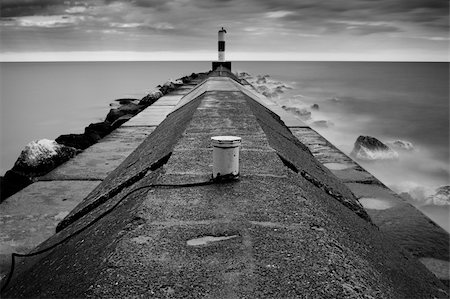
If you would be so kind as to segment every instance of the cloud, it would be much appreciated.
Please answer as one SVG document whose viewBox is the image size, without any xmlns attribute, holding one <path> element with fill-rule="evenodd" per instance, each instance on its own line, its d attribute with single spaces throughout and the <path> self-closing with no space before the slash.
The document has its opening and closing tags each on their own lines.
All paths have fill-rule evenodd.
<svg viewBox="0 0 450 299">
<path fill-rule="evenodd" d="M 352 32 L 359 35 L 367 35 L 379 33 L 387 33 L 398 32 L 403 31 L 399 27 L 394 24 L 387 22 L 370 22 L 364 21 L 342 20 L 332 20 L 328 22 L 335 25 L 333 30 L 336 30 L 336 25 L 341 28 L 339 30 L 344 30 Z"/>
<path fill-rule="evenodd" d="M 289 15 L 293 14 L 292 12 L 288 11 L 281 10 L 279 11 L 274 11 L 266 13 L 265 16 L 268 18 L 282 18 Z"/>
<path fill-rule="evenodd" d="M 54 15 L 52 16 L 29 16 L 23 17 L 9 18 L 9 21 L 14 23 L 18 26 L 23 27 L 39 27 L 46 28 L 65 27 L 79 22 L 84 18 L 79 17 L 64 15 Z"/>
<path fill-rule="evenodd" d="M 87 9 L 86 7 L 82 6 L 73 6 L 75 7 L 70 7 L 65 10 L 66 13 L 72 14 L 76 14 L 85 12 Z"/>
</svg>

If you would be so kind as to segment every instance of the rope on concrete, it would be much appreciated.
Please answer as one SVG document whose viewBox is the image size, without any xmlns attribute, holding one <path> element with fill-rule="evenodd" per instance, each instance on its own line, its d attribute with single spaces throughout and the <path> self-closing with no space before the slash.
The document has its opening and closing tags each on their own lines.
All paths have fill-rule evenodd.
<svg viewBox="0 0 450 299">
<path fill-rule="evenodd" d="M 12 253 L 11 258 L 11 265 L 9 273 L 7 278 L 5 282 L 1 288 L 1 292 L 4 292 L 6 289 L 13 276 L 15 268 L 15 261 L 16 257 L 30 257 L 38 255 L 44 253 L 53 249 L 79 234 L 112 212 L 124 199 L 140 190 L 154 188 L 178 188 L 197 187 L 218 184 L 233 182 L 233 180 L 225 181 L 218 181 L 212 179 L 208 181 L 182 184 L 151 184 L 142 186 L 132 190 L 125 195 L 116 203 L 108 210 L 103 213 L 96 218 L 91 222 L 84 227 L 49 247 L 38 251 L 26 254 Z"/>
</svg>

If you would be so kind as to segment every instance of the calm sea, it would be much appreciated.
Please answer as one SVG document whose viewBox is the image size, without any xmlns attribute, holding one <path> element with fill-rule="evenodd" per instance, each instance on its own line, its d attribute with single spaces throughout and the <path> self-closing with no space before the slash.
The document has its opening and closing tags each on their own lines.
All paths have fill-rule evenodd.
<svg viewBox="0 0 450 299">
<path fill-rule="evenodd" d="M 321 109 L 312 111 L 312 119 L 331 121 L 334 125 L 327 128 L 315 128 L 323 135 L 347 154 L 351 151 L 355 140 L 360 135 L 370 135 L 385 142 L 399 139 L 412 142 L 416 151 L 401 154 L 399 162 L 393 163 L 373 163 L 362 165 L 396 191 L 408 191 L 418 196 L 428 196 L 436 187 L 449 184 L 449 63 L 318 62 L 233 62 L 233 71 L 244 71 L 253 75 L 269 74 L 273 80 L 284 82 L 293 88 L 274 100 L 282 105 L 308 107 L 316 102 Z M 210 70 L 210 62 L 58 62 L 54 63 L 0 63 L 1 137 L 0 175 L 12 167 L 21 150 L 29 141 L 43 138 L 54 139 L 61 134 L 80 133 L 89 123 L 103 120 L 109 109 L 109 104 L 118 98 L 127 97 L 141 98 L 147 91 L 171 78 L 175 79 L 196 72 Z"/>
</svg>

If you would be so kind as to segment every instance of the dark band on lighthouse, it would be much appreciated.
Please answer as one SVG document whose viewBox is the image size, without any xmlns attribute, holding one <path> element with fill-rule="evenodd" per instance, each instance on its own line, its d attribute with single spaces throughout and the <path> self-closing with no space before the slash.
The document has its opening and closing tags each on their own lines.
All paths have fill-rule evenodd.
<svg viewBox="0 0 450 299">
<path fill-rule="evenodd" d="M 219 53 L 221 51 L 225 51 L 225 41 L 218 41 L 218 49 Z"/>
</svg>

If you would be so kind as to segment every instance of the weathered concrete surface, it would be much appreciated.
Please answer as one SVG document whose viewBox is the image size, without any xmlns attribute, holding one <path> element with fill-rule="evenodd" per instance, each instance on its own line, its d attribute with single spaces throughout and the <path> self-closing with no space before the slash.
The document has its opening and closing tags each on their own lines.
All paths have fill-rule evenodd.
<svg viewBox="0 0 450 299">
<path fill-rule="evenodd" d="M 184 95 L 183 94 L 177 95 L 179 94 L 173 95 L 175 94 L 170 93 L 170 95 L 165 95 L 167 96 L 162 97 L 152 104 L 152 106 L 175 106 L 180 100 Z"/>
<path fill-rule="evenodd" d="M 124 126 L 117 129 L 83 152 L 39 179 L 40 181 L 29 186 L 11 197 L 0 206 L 0 280 L 6 275 L 9 270 L 11 258 L 11 253 L 26 253 L 53 235 L 58 224 L 104 179 L 126 159 L 155 128 L 159 122 L 155 122 L 155 126 Z M 162 105 L 160 103 L 170 104 L 170 112 L 175 104 L 183 95 L 191 90 L 194 86 L 184 85 L 173 92 L 161 98 L 156 106 Z"/>
<path fill-rule="evenodd" d="M 134 184 L 137 181 L 141 180 L 144 175 L 160 167 L 164 161 L 168 159 L 176 142 L 186 127 L 199 103 L 197 99 L 180 109 L 170 114 L 164 122 L 154 130 L 152 134 L 129 156 L 125 159 L 123 163 L 106 177 L 103 183 L 90 193 L 88 197 L 78 206 L 59 224 L 58 229 L 64 228 L 80 217 L 98 206 L 124 188 Z"/>
<path fill-rule="evenodd" d="M 174 107 L 173 105 L 165 106 L 157 106 L 151 105 L 138 114 L 134 117 L 122 125 L 122 127 L 143 127 L 141 126 L 151 127 L 158 126 L 167 116 L 167 115 L 171 113 Z"/>
<path fill-rule="evenodd" d="M 156 127 L 122 127 L 117 129 L 92 146 L 88 148 L 82 153 L 55 169 L 46 175 L 40 178 L 40 180 L 89 180 L 91 179 L 102 180 L 111 172 L 121 164 L 138 146 Z"/>
<path fill-rule="evenodd" d="M 296 128 L 291 131 L 303 143 L 308 146 L 313 154 L 324 166 L 331 165 L 331 170 L 341 181 L 345 183 L 358 198 L 374 222 L 382 231 L 393 239 L 421 261 L 448 286 L 450 281 L 449 271 L 442 273 L 443 264 L 450 268 L 450 256 L 449 249 L 450 239 L 448 233 L 425 216 L 418 210 L 397 195 L 355 162 L 336 148 L 318 133 L 311 129 L 304 129 Z"/>
<path fill-rule="evenodd" d="M 98 185 L 102 181 L 53 181 L 51 182 L 36 182 L 10 197 L 0 205 L 0 277 L 6 276 L 9 271 L 12 253 L 26 253 L 53 235 L 57 224 Z"/>
<path fill-rule="evenodd" d="M 446 296 L 441 283 L 421 264 L 368 221 L 300 173 L 305 170 L 353 201 L 352 195 L 341 182 L 315 160 L 311 154 L 271 112 L 243 94 L 210 91 L 174 112 L 112 173 L 102 183 L 77 210 L 80 218 L 73 218 L 64 229 L 36 248 L 44 248 L 80 230 L 85 229 L 53 250 L 26 262 L 20 269 L 30 268 L 18 275 L 3 295 L 19 297 L 33 296 L 56 297 L 253 298 L 421 298 Z M 235 134 L 254 137 L 243 143 L 240 180 L 228 183 L 183 187 L 178 184 L 209 181 L 211 147 L 207 139 L 217 134 Z M 155 183 L 167 186 L 140 190 L 121 200 L 131 190 Z M 108 194 L 106 200 L 82 213 L 83 208 L 99 200 L 99 194 Z M 153 169 L 154 161 L 160 161 L 170 153 L 170 158 Z M 118 185 L 124 186 L 115 192 L 108 193 Z M 210 240 L 202 244 L 197 240 Z"/>
</svg>

